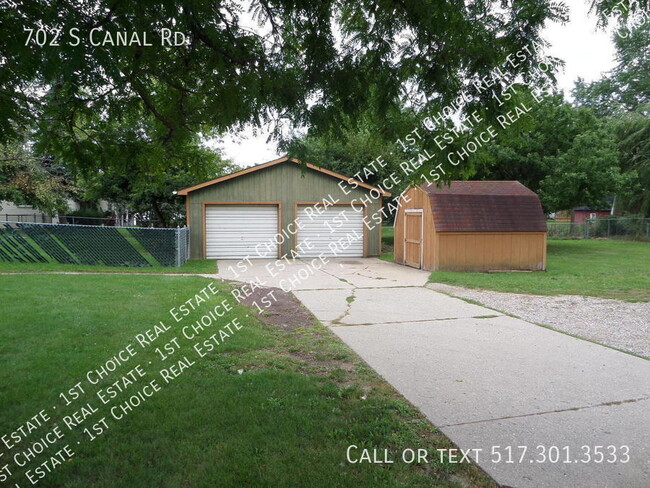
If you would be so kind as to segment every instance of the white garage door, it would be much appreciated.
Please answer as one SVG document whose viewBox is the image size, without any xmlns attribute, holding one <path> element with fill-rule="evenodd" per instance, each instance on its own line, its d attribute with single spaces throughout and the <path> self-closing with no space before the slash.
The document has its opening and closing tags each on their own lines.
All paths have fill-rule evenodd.
<svg viewBox="0 0 650 488">
<path fill-rule="evenodd" d="M 321 207 L 298 206 L 298 252 L 301 257 L 315 257 L 319 255 L 341 257 L 363 257 L 364 251 L 364 227 L 363 220 L 364 214 L 363 209 L 356 210 L 351 206 L 336 205 L 325 208 Z"/>
<path fill-rule="evenodd" d="M 274 205 L 207 205 L 205 214 L 206 222 L 205 226 L 206 240 L 206 258 L 212 259 L 269 258 L 274 258 L 278 256 L 278 245 L 274 242 L 278 231 L 278 207 Z"/>
</svg>

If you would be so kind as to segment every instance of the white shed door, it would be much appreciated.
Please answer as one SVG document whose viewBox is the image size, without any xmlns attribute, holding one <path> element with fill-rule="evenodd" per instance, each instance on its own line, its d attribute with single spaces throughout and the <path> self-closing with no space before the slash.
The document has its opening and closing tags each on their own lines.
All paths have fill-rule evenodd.
<svg viewBox="0 0 650 488">
<path fill-rule="evenodd" d="M 278 231 L 278 206 L 274 205 L 207 205 L 205 215 L 206 258 L 211 259 L 274 258 L 278 257 L 278 246 L 275 242 Z"/>
<path fill-rule="evenodd" d="M 300 257 L 315 257 L 321 255 L 333 257 L 364 257 L 364 225 L 363 220 L 364 214 L 363 209 L 356 209 L 351 206 L 336 205 L 325 208 L 321 207 L 298 206 L 298 242 L 297 249 Z"/>
</svg>

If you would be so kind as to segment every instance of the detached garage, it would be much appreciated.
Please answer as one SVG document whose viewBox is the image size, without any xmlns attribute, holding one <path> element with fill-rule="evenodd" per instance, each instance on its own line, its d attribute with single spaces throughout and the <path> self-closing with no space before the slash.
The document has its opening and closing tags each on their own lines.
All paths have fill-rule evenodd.
<svg viewBox="0 0 650 488">
<path fill-rule="evenodd" d="M 454 181 L 448 186 L 438 187 L 432 184 L 409 188 L 402 194 L 395 222 L 395 259 L 398 263 L 427 270 L 482 271 L 501 270 L 546 270 L 546 219 L 537 195 L 517 181 Z"/>
<path fill-rule="evenodd" d="M 286 255 L 302 257 L 315 257 L 320 255 L 342 257 L 357 257 L 378 256 L 381 251 L 381 228 L 371 216 L 379 214 L 383 197 L 391 195 L 384 190 L 317 166 L 285 157 L 255 166 L 178 191 L 186 200 L 187 223 L 190 228 L 190 253 L 192 258 L 229 259 L 277 258 Z"/>
</svg>

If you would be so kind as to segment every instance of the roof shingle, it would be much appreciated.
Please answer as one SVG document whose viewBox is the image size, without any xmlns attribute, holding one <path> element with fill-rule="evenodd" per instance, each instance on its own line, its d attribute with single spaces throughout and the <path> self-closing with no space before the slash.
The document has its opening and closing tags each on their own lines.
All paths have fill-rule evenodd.
<svg viewBox="0 0 650 488">
<path fill-rule="evenodd" d="M 517 181 L 452 181 L 449 186 L 437 187 L 431 184 L 422 185 L 421 189 L 429 195 L 430 202 L 437 232 L 547 232 L 546 219 L 539 198 L 535 193 Z"/>
</svg>

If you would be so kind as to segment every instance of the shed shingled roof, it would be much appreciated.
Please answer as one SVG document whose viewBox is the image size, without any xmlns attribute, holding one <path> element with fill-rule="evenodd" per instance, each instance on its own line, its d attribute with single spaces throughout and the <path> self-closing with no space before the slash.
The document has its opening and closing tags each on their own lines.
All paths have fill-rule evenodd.
<svg viewBox="0 0 650 488">
<path fill-rule="evenodd" d="M 439 188 L 434 184 L 424 184 L 420 188 L 428 194 L 434 218 L 436 232 L 547 232 L 546 219 L 538 195 L 517 181 L 452 181 L 450 185 L 445 185 Z"/>
</svg>

